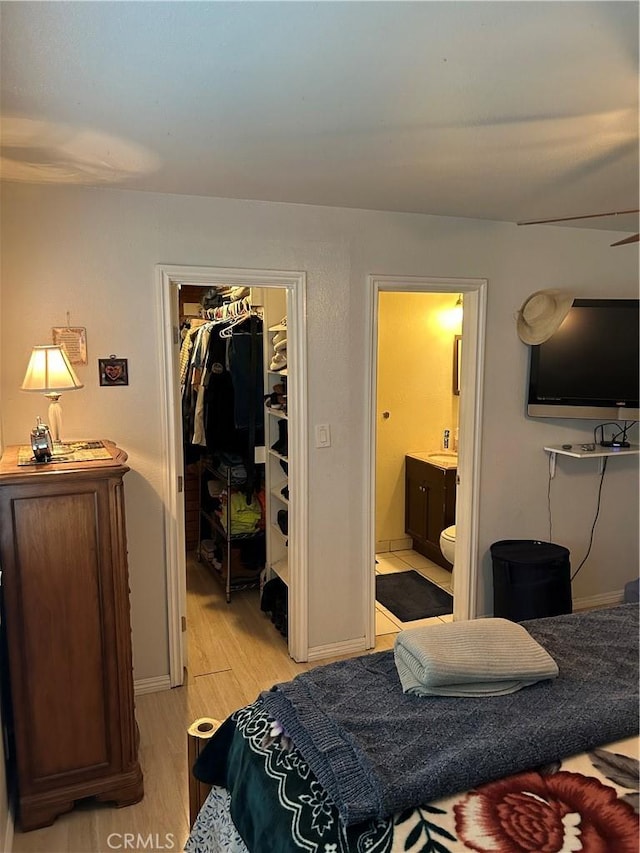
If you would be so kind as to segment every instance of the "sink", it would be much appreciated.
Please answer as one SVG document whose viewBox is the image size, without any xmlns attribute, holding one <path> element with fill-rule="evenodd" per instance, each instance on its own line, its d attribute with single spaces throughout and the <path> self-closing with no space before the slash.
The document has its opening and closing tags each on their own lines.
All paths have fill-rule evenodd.
<svg viewBox="0 0 640 853">
<path fill-rule="evenodd" d="M 456 468 L 458 464 L 458 456 L 456 452 L 450 451 L 427 452 L 423 451 L 411 451 L 407 455 L 425 462 L 444 468 Z"/>
<path fill-rule="evenodd" d="M 443 451 L 427 454 L 427 459 L 437 465 L 444 467 L 457 467 L 458 458 L 456 453 L 452 452 Z"/>
</svg>

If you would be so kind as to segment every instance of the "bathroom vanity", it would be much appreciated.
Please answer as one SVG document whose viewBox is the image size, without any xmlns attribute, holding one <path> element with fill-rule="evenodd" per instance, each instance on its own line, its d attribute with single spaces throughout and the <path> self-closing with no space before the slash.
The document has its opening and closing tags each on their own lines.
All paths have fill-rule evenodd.
<svg viewBox="0 0 640 853">
<path fill-rule="evenodd" d="M 405 456 L 405 531 L 412 537 L 414 549 L 439 565 L 450 570 L 452 566 L 443 556 L 438 543 L 442 530 L 455 523 L 457 460 L 457 454 L 442 452 L 444 453 L 412 453 Z"/>
</svg>

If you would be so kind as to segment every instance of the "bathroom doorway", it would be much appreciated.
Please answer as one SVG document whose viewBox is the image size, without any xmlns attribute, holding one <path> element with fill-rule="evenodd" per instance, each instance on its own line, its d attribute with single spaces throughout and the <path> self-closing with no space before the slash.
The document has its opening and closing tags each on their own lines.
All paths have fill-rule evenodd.
<svg viewBox="0 0 640 853">
<path fill-rule="evenodd" d="M 454 357 L 462 329 L 463 299 L 459 294 L 387 291 L 378 293 L 378 318 L 376 476 L 376 632 L 377 636 L 415 626 L 430 618 L 451 621 L 453 611 L 452 565 L 441 552 L 439 542 L 441 532 L 455 523 L 455 503 L 460 390 L 454 386 Z"/>
<path fill-rule="evenodd" d="M 377 633 L 392 633 L 405 627 L 405 621 L 376 602 L 376 574 L 416 571 L 453 597 L 453 614 L 445 618 L 466 619 L 475 615 L 477 564 L 477 501 L 480 436 L 481 388 L 486 281 L 477 280 L 371 277 L 371 359 L 370 436 L 368 476 L 371 502 L 368 549 L 368 577 L 371 611 L 371 645 Z M 407 456 L 418 456 L 418 464 L 437 464 L 442 481 L 448 483 L 448 514 L 439 521 L 430 519 L 431 534 L 419 537 L 405 518 L 405 477 Z M 438 546 L 439 526 L 446 527 L 456 523 L 456 570 L 452 573 Z"/>
</svg>

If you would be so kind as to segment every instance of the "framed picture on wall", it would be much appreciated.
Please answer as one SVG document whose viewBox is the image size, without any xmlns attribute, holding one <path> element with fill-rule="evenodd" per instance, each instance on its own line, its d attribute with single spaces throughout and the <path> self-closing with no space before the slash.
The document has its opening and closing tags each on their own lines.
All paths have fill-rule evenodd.
<svg viewBox="0 0 640 853">
<path fill-rule="evenodd" d="M 124 358 L 117 358 L 114 354 L 107 358 L 98 360 L 99 366 L 99 381 L 101 386 L 126 386 L 129 384 L 128 371 L 128 360 Z"/>
<path fill-rule="evenodd" d="M 87 343 L 86 328 L 65 326 L 66 327 L 52 327 L 52 340 L 54 345 L 63 347 L 71 364 L 78 364 L 82 365 L 87 364 Z"/>
<path fill-rule="evenodd" d="M 453 365 L 453 395 L 460 395 L 461 362 L 461 355 L 462 335 L 455 335 L 454 338 Z"/>
</svg>

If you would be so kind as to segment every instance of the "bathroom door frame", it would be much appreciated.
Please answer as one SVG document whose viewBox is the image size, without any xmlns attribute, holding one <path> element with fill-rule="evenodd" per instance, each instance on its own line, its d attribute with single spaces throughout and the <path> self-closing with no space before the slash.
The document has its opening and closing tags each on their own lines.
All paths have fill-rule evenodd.
<svg viewBox="0 0 640 853">
<path fill-rule="evenodd" d="M 363 552 L 366 556 L 363 571 L 366 641 L 366 648 L 375 647 L 375 577 L 376 511 L 376 463 L 379 293 L 385 291 L 415 293 L 441 293 L 462 294 L 464 307 L 462 326 L 461 392 L 459 413 L 458 482 L 456 510 L 456 552 L 453 582 L 454 604 L 453 617 L 455 621 L 473 618 L 477 615 L 479 487 L 486 313 L 487 280 L 476 278 L 444 278 L 384 275 L 368 275 L 368 315 L 369 339 L 367 396 L 365 402 L 369 415 L 369 427 L 365 447 L 364 473 L 365 505 L 368 509 Z"/>
</svg>

